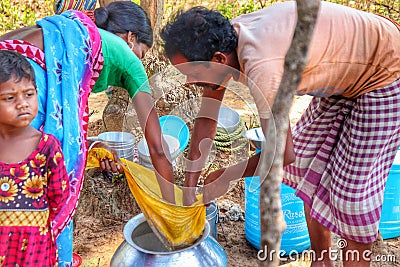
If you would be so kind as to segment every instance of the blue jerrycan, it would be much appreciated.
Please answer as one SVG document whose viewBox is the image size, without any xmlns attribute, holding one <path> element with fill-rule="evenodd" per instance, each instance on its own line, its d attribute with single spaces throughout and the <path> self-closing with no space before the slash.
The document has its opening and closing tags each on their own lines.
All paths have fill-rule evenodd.
<svg viewBox="0 0 400 267">
<path fill-rule="evenodd" d="M 384 240 L 385 239 L 394 238 L 400 236 L 400 148 L 399 148 L 392 166 L 389 172 L 384 193 L 384 198 L 383 202 L 381 220 L 380 219 L 379 230 Z"/>
<path fill-rule="evenodd" d="M 290 255 L 302 252 L 310 247 L 310 241 L 304 210 L 303 201 L 295 195 L 295 190 L 288 186 L 282 184 L 281 189 L 281 198 L 283 215 L 287 226 L 282 236 L 281 244 L 280 256 Z M 257 249 L 261 249 L 260 245 L 261 237 L 260 208 L 259 210 L 260 184 L 259 176 L 253 176 L 244 178 L 245 184 L 245 219 L 244 228 L 246 239 Z"/>
</svg>

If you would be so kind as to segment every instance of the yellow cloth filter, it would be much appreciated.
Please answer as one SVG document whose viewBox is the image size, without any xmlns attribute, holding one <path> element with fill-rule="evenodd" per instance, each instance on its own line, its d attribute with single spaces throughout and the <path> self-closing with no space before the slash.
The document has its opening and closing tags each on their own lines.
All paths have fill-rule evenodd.
<svg viewBox="0 0 400 267">
<path fill-rule="evenodd" d="M 183 200 L 182 190 L 174 184 L 175 200 L 176 205 L 165 202 L 161 196 L 161 191 L 155 173 L 151 170 L 133 162 L 121 158 L 121 161 L 125 164 L 124 169 L 125 175 L 132 193 L 147 220 L 148 224 L 159 239 L 166 245 L 168 249 L 173 250 L 189 246 L 195 242 L 199 238 L 203 231 L 205 225 L 206 215 L 206 208 L 202 201 L 202 195 L 197 196 L 198 201 L 191 206 L 182 206 Z M 99 167 L 100 160 L 106 157 L 113 158 L 113 155 L 105 149 L 101 148 L 92 148 L 89 152 L 86 169 Z"/>
</svg>

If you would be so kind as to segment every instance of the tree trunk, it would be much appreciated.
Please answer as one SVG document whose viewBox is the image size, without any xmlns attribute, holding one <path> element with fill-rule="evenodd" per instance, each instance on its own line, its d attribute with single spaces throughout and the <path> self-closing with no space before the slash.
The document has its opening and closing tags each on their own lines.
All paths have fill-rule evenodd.
<svg viewBox="0 0 400 267">
<path fill-rule="evenodd" d="M 297 6 L 298 18 L 292 42 L 286 55 L 282 80 L 272 108 L 273 119 L 269 119 L 267 130 L 265 134 L 267 141 L 261 155 L 260 166 L 260 176 L 261 180 L 260 197 L 261 237 L 261 250 L 258 255 L 266 259 L 260 262 L 261 266 L 279 266 L 279 255 L 281 236 L 286 226 L 283 216 L 280 195 L 281 184 L 283 175 L 283 157 L 285 146 L 289 120 L 288 118 L 295 91 L 301 80 L 301 78 L 307 59 L 307 54 L 310 41 L 311 40 L 319 8 L 319 0 L 297 0 Z"/>
<path fill-rule="evenodd" d="M 164 1 L 162 0 L 141 0 L 140 2 L 140 6 L 144 9 L 148 16 L 151 22 L 151 25 L 153 29 L 154 33 L 154 37 L 156 41 L 158 41 L 159 35 L 160 29 L 161 31 L 163 12 L 164 14 Z"/>
</svg>

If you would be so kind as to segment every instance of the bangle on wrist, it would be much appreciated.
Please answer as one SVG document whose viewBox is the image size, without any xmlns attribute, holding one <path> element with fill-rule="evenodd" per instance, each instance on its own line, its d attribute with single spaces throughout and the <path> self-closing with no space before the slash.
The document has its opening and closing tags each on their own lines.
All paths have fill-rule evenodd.
<svg viewBox="0 0 400 267">
<path fill-rule="evenodd" d="M 95 144 L 100 143 L 102 142 L 100 141 L 95 141 L 92 143 L 91 144 L 88 149 L 89 152 L 92 148 L 93 148 Z"/>
</svg>

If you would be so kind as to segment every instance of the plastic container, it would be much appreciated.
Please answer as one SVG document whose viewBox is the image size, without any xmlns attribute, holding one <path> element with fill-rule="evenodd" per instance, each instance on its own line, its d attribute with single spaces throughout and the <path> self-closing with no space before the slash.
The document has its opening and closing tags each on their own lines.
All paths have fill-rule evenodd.
<svg viewBox="0 0 400 267">
<path fill-rule="evenodd" d="M 179 140 L 180 148 L 180 152 L 183 152 L 184 150 L 187 146 L 188 145 L 190 136 L 189 129 L 185 122 L 179 117 L 172 115 L 166 115 L 159 118 L 159 119 L 161 130 L 163 134 L 172 136 L 178 139 Z"/>
<path fill-rule="evenodd" d="M 389 172 L 384 193 L 384 199 L 382 209 L 382 213 L 380 222 L 379 226 L 379 230 L 384 240 L 385 239 L 394 238 L 400 236 L 400 148 L 399 148 L 392 166 Z"/>
<path fill-rule="evenodd" d="M 281 251 L 280 255 L 290 255 L 296 252 L 300 253 L 310 247 L 310 242 L 304 210 L 303 201 L 295 195 L 295 190 L 286 185 L 282 184 L 281 189 L 281 198 L 283 214 L 287 226 L 282 236 L 281 243 Z M 260 245 L 261 241 L 261 228 L 259 206 L 260 186 L 259 176 L 245 177 L 245 220 L 244 227 L 246 239 L 257 249 L 261 249 Z"/>
<path fill-rule="evenodd" d="M 149 168 L 150 169 L 154 169 L 152 165 L 150 154 L 147 144 L 145 139 L 142 139 L 138 144 L 139 163 L 145 167 Z M 168 145 L 171 158 L 172 162 L 173 167 L 174 166 L 176 165 L 175 161 L 177 157 L 180 153 L 180 144 L 178 139 L 172 136 L 163 134 L 163 136 Z"/>
<path fill-rule="evenodd" d="M 217 235 L 217 224 L 219 221 L 219 209 L 216 203 L 212 202 L 211 202 L 209 206 L 206 207 L 206 218 L 210 227 L 210 234 L 214 239 L 218 240 Z"/>
</svg>

